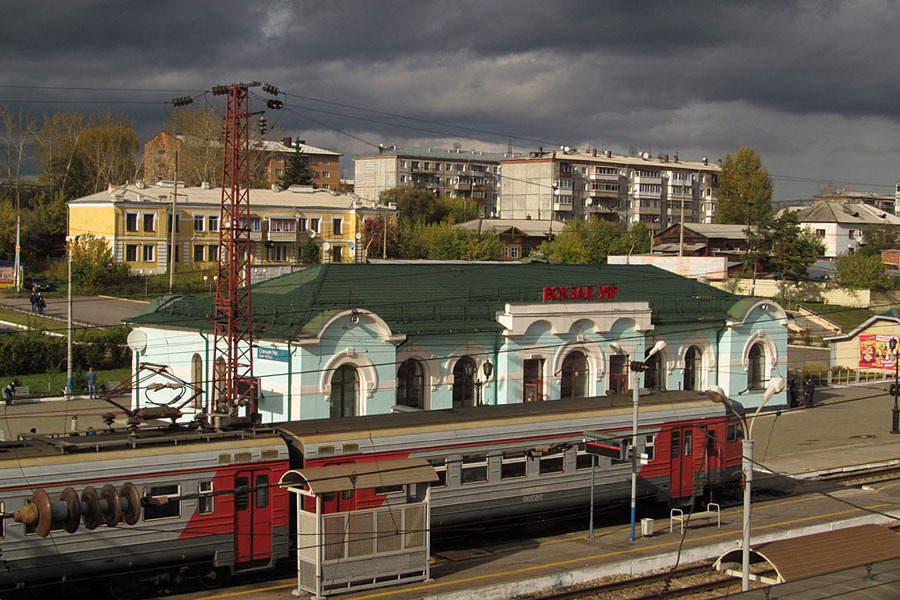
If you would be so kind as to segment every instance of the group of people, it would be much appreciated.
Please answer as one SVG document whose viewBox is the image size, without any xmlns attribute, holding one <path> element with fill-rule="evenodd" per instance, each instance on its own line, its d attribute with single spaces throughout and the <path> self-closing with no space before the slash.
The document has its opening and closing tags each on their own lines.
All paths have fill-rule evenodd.
<svg viewBox="0 0 900 600">
<path fill-rule="evenodd" d="M 42 295 L 38 292 L 33 290 L 30 298 L 32 310 L 33 314 L 35 312 L 41 315 L 44 315 L 44 310 L 46 306 L 46 302 Z"/>
<path fill-rule="evenodd" d="M 88 371 L 85 375 L 85 380 L 88 390 L 89 398 L 93 399 L 98 397 L 97 376 L 92 367 L 89 367 Z M 14 381 L 10 381 L 3 389 L 3 398 L 6 405 L 8 406 L 12 405 L 16 390 L 16 386 Z"/>
<path fill-rule="evenodd" d="M 790 408 L 800 407 L 811 408 L 814 406 L 814 399 L 816 383 L 811 375 L 807 376 L 803 385 L 803 393 L 802 397 L 797 375 L 794 374 L 789 376 L 788 391 L 788 400 Z"/>
</svg>

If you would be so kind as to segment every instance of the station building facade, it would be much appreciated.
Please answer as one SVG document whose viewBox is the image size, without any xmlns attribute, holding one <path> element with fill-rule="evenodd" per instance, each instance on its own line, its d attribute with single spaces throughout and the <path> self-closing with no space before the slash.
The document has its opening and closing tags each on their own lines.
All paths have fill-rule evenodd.
<svg viewBox="0 0 900 600">
<path fill-rule="evenodd" d="M 386 413 L 400 406 L 427 411 L 482 404 L 552 401 L 559 398 L 629 393 L 629 361 L 640 360 L 661 340 L 666 347 L 648 359 L 639 379 L 640 393 L 685 389 L 701 392 L 716 384 L 746 407 L 756 407 L 770 378 L 787 374 L 786 314 L 771 300 L 739 297 L 649 265 L 562 265 L 507 263 L 427 263 L 423 264 L 323 264 L 264 282 L 253 288 L 254 331 L 253 368 L 263 394 L 258 406 L 265 422 Z M 202 410 L 212 402 L 213 357 L 212 298 L 167 297 L 128 323 L 146 334 L 146 348 L 134 360 L 168 366 L 174 374 L 204 390 L 192 410 Z M 133 405 L 164 401 L 168 390 L 151 392 L 136 390 Z M 772 404 L 786 403 L 783 392 L 772 399 Z"/>
</svg>

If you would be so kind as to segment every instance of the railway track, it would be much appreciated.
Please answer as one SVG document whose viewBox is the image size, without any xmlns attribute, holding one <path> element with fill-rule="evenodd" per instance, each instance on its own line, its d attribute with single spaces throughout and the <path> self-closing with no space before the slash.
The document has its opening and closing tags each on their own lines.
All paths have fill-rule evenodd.
<svg viewBox="0 0 900 600">
<path fill-rule="evenodd" d="M 847 472 L 839 472 L 823 475 L 815 478 L 815 480 L 837 483 L 846 486 L 850 486 L 863 485 L 896 479 L 900 479 L 900 465 L 892 465 L 890 466 Z"/>
<path fill-rule="evenodd" d="M 594 599 L 639 600 L 689 598 L 695 595 L 716 591 L 735 591 L 740 589 L 740 580 L 712 570 L 711 563 L 689 565 L 671 572 L 663 572 L 615 581 L 604 581 L 561 590 L 554 593 L 530 596 L 528 600 L 587 600 Z"/>
</svg>

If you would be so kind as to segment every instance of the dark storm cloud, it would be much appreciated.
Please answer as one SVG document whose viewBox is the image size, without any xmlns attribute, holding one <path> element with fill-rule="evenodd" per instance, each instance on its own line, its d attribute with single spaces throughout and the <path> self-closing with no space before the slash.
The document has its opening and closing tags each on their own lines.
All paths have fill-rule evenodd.
<svg viewBox="0 0 900 600">
<path fill-rule="evenodd" d="M 747 2 L 455 1 L 187 1 L 124 2 L 76 0 L 49 2 L 7 0 L 0 25 L 1 85 L 136 88 L 201 91 L 215 84 L 243 80 L 271 81 L 287 92 L 461 125 L 482 133 L 405 122 L 419 129 L 408 129 L 312 111 L 316 109 L 363 115 L 356 111 L 288 96 L 292 110 L 274 118 L 285 133 L 313 134 L 347 154 L 366 151 L 366 144 L 329 129 L 333 127 L 374 143 L 449 141 L 456 135 L 467 144 L 506 143 L 505 135 L 526 138 L 513 141 L 518 146 L 591 143 L 620 150 L 632 147 L 718 156 L 750 143 L 789 169 L 791 153 L 810 152 L 833 155 L 848 152 L 848 141 L 864 134 L 871 141 L 850 143 L 856 153 L 844 164 L 888 166 L 883 151 L 896 140 L 900 78 L 892 63 L 900 50 L 898 6 L 889 2 Z M 103 101 L 153 101 L 156 105 L 112 105 L 114 112 L 127 111 L 144 138 L 161 127 L 167 114 L 161 103 L 177 94 L 6 89 L 0 93 L 8 105 L 38 113 L 103 108 Z M 40 104 L 39 100 L 97 100 L 88 105 Z M 369 113 L 364 116 L 381 121 L 397 120 Z M 878 179 L 892 181 L 897 174 L 884 172 Z"/>
</svg>

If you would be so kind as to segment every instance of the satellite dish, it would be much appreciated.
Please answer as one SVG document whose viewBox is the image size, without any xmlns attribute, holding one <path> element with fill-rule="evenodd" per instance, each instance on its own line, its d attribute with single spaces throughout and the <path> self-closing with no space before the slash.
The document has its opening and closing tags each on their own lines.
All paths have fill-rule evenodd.
<svg viewBox="0 0 900 600">
<path fill-rule="evenodd" d="M 362 234 L 358 232 L 358 233 L 355 234 L 355 238 L 356 240 L 360 240 L 362 236 Z"/>
<path fill-rule="evenodd" d="M 457 150 L 461 149 L 461 144 L 458 142 L 454 142 L 452 146 L 453 148 L 453 149 Z"/>
<path fill-rule="evenodd" d="M 135 329 L 130 332 L 127 337 L 126 342 L 130 349 L 135 352 L 141 352 L 145 350 L 147 345 L 147 337 L 145 331 Z"/>
<path fill-rule="evenodd" d="M 316 233 L 317 232 L 313 231 L 311 232 L 310 233 L 310 238 L 314 238 L 316 237 Z"/>
<path fill-rule="evenodd" d="M 331 246 L 329 242 L 325 241 L 322 245 L 323 250 L 327 251 L 329 250 Z"/>
</svg>

